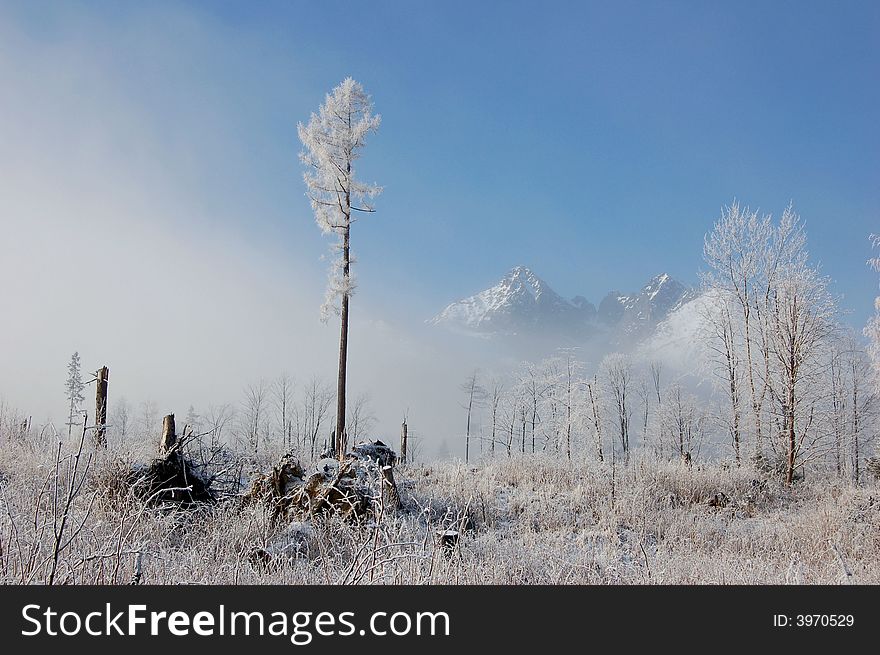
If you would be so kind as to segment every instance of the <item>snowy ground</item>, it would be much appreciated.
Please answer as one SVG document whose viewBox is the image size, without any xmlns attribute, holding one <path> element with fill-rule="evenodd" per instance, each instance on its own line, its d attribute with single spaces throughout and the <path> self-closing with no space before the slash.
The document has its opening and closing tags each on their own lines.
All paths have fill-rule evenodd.
<svg viewBox="0 0 880 655">
<path fill-rule="evenodd" d="M 405 509 L 353 526 L 333 519 L 271 527 L 265 511 L 232 500 L 213 508 L 170 513 L 147 509 L 112 486 L 122 468 L 118 453 L 97 460 L 73 504 L 65 538 L 77 534 L 59 556 L 56 583 L 128 583 L 139 568 L 141 583 L 267 583 L 562 584 L 869 583 L 880 583 L 880 489 L 875 482 L 859 488 L 833 480 L 807 480 L 790 489 L 753 471 L 634 458 L 630 465 L 612 467 L 589 461 L 571 463 L 544 456 L 502 458 L 469 467 L 453 462 L 396 469 Z M 51 450 L 7 442 L 1 448 L 0 583 L 45 582 L 52 561 L 54 459 Z M 452 529 L 461 535 L 454 553 L 445 552 L 438 535 Z M 145 454 L 134 453 L 124 457 L 133 462 Z"/>
</svg>

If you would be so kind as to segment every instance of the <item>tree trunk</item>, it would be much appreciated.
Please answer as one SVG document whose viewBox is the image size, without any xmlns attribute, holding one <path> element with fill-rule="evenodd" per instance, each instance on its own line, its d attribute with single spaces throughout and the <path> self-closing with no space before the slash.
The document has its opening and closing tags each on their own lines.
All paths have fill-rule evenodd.
<svg viewBox="0 0 880 655">
<path fill-rule="evenodd" d="M 96 446 L 107 447 L 106 432 L 107 401 L 109 370 L 108 367 L 104 366 L 96 372 L 96 404 L 95 421 L 96 425 L 95 434 L 95 442 Z"/>
<path fill-rule="evenodd" d="M 497 410 L 493 409 L 492 427 L 491 436 L 491 453 L 494 457 L 495 450 L 496 444 L 495 446 L 496 432 L 496 418 Z"/>
<path fill-rule="evenodd" d="M 787 451 L 786 482 L 789 486 L 793 483 L 795 466 L 797 442 L 796 440 L 795 417 L 795 393 L 793 384 L 789 391 L 788 398 L 787 417 L 787 434 L 788 440 Z"/>
<path fill-rule="evenodd" d="M 533 398 L 533 405 L 531 421 L 531 439 L 532 453 L 534 454 L 536 451 L 536 440 L 535 435 L 537 415 L 537 401 Z"/>
<path fill-rule="evenodd" d="M 471 401 L 469 402 L 467 418 L 466 437 L 466 464 L 469 463 L 469 448 L 470 430 L 470 426 L 472 407 L 472 394 L 471 396 Z"/>
<path fill-rule="evenodd" d="M 860 427 L 858 403 L 858 379 L 856 374 L 855 365 L 853 367 L 853 469 L 854 481 L 857 486 L 860 482 L 860 456 L 859 435 Z"/>
<path fill-rule="evenodd" d="M 336 426 L 337 456 L 340 462 L 344 460 L 346 445 L 346 385 L 347 363 L 348 326 L 349 318 L 349 298 L 348 287 L 350 276 L 350 227 L 346 227 L 343 236 L 343 266 L 344 288 L 341 303 L 341 324 L 337 389 L 337 409 Z"/>
<path fill-rule="evenodd" d="M 401 505 L 401 501 L 400 497 L 393 474 L 393 468 L 389 465 L 381 466 L 381 471 L 383 482 L 383 501 L 386 507 L 393 510 L 399 509 Z"/>
<path fill-rule="evenodd" d="M 160 456 L 165 457 L 174 449 L 177 439 L 174 414 L 168 414 L 163 419 L 163 425 L 159 448 Z"/>
<path fill-rule="evenodd" d="M 407 451 L 408 429 L 406 420 L 404 420 L 402 424 L 401 432 L 400 455 L 400 460 L 402 465 L 405 465 L 407 461 Z"/>
</svg>

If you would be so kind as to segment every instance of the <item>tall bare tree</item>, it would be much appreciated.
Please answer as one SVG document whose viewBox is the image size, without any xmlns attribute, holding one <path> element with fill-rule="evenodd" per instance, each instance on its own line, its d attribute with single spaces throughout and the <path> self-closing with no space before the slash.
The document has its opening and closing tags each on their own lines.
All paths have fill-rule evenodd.
<svg viewBox="0 0 880 655">
<path fill-rule="evenodd" d="M 159 429 L 158 421 L 159 417 L 158 408 L 156 402 L 151 400 L 141 402 L 139 409 L 139 419 L 141 435 L 148 436 L 158 433 Z"/>
<path fill-rule="evenodd" d="M 704 313 L 703 322 L 705 329 L 704 337 L 707 349 L 712 359 L 714 379 L 724 391 L 729 405 L 729 417 L 726 421 L 737 466 L 741 464 L 742 423 L 741 389 L 743 375 L 741 353 L 744 349 L 744 337 L 739 327 L 744 319 L 739 314 L 735 314 L 733 306 L 738 302 L 734 293 L 727 289 L 708 286 L 705 292 L 712 301 Z"/>
<path fill-rule="evenodd" d="M 371 407 L 371 397 L 369 393 L 360 393 L 349 406 L 349 415 L 347 423 L 348 426 L 347 431 L 353 443 L 364 440 L 368 435 L 370 431 L 376 423 L 376 419 Z"/>
<path fill-rule="evenodd" d="M 832 400 L 831 424 L 834 437 L 834 462 L 838 475 L 846 475 L 857 484 L 861 482 L 863 470 L 863 461 L 867 453 L 867 448 L 873 441 L 877 431 L 878 401 L 877 375 L 871 364 L 870 356 L 863 345 L 852 333 L 847 333 L 836 342 L 832 351 L 830 371 L 830 385 Z"/>
<path fill-rule="evenodd" d="M 125 397 L 121 396 L 115 404 L 112 421 L 112 428 L 122 441 L 124 440 L 131 430 L 131 423 L 132 419 L 131 412 L 131 406 Z"/>
<path fill-rule="evenodd" d="M 380 115 L 374 115 L 372 101 L 359 83 L 349 77 L 327 95 L 317 114 L 312 114 L 307 125 L 298 124 L 298 133 L 304 147 L 300 160 L 308 167 L 304 177 L 316 222 L 323 232 L 333 234 L 338 238 L 333 248 L 340 255 L 333 260 L 326 300 L 322 308 L 322 315 L 326 319 L 331 308 L 338 312 L 341 320 L 336 399 L 336 430 L 339 459 L 343 458 L 346 433 L 346 387 L 350 296 L 354 289 L 350 238 L 356 212 L 369 213 L 375 211 L 368 201 L 380 193 L 379 186 L 365 184 L 355 178 L 354 164 L 359 158 L 368 134 L 377 130 L 380 123 Z"/>
<path fill-rule="evenodd" d="M 742 207 L 736 201 L 723 209 L 722 214 L 704 241 L 704 259 L 710 270 L 704 275 L 704 285 L 730 295 L 737 304 L 743 328 L 742 342 L 755 434 L 755 454 L 758 459 L 763 458 L 763 440 L 764 436 L 763 405 L 767 391 L 758 367 L 759 357 L 764 354 L 765 370 L 769 364 L 769 354 L 765 346 L 756 353 L 754 329 L 761 330 L 764 324 L 753 315 L 762 298 L 767 299 L 774 269 L 771 245 L 773 230 L 770 216 Z M 766 339 L 757 339 L 762 345 L 766 345 Z"/>
<path fill-rule="evenodd" d="M 822 355 L 835 328 L 835 302 L 828 289 L 828 280 L 809 264 L 805 247 L 789 251 L 780 262 L 767 307 L 769 343 L 773 359 L 770 374 L 771 389 L 779 407 L 779 424 L 784 443 L 784 461 L 785 479 L 789 485 L 793 481 L 795 469 L 801 461 L 811 456 L 806 446 L 815 443 L 816 398 L 810 396 L 810 384 L 824 383 L 823 372 L 825 359 Z M 793 215 L 790 220 L 798 221 Z"/>
<path fill-rule="evenodd" d="M 708 424 L 708 417 L 705 412 L 701 410 L 697 400 L 692 396 L 685 394 L 680 385 L 675 383 L 670 390 L 664 412 L 667 425 L 667 433 L 675 437 L 678 453 L 682 460 L 688 462 L 698 455 L 703 442 Z"/>
<path fill-rule="evenodd" d="M 490 449 L 492 454 L 495 455 L 497 437 L 498 431 L 501 425 L 501 419 L 502 403 L 504 399 L 504 382 L 496 377 L 493 381 L 490 399 L 491 413 L 491 424 Z"/>
<path fill-rule="evenodd" d="M 325 427 L 334 398 L 332 386 L 323 382 L 316 376 L 302 387 L 300 404 L 295 411 L 295 418 L 299 438 L 308 449 L 313 459 L 317 454 L 317 443 L 323 427 Z"/>
<path fill-rule="evenodd" d="M 226 403 L 218 405 L 210 405 L 206 417 L 207 427 L 210 437 L 210 448 L 214 449 L 220 447 L 223 443 L 223 434 L 227 427 L 235 419 L 235 410 L 230 404 Z"/>
<path fill-rule="evenodd" d="M 240 417 L 242 421 L 241 428 L 246 441 L 254 454 L 258 453 L 261 437 L 265 441 L 267 437 L 263 424 L 266 419 L 266 413 L 269 390 L 269 386 L 264 379 L 260 379 L 256 384 L 250 384 L 245 387 Z"/>
<path fill-rule="evenodd" d="M 463 405 L 467 412 L 466 434 L 465 439 L 466 443 L 465 462 L 469 463 L 470 442 L 473 412 L 480 407 L 481 407 L 486 398 L 486 392 L 483 386 L 479 382 L 479 370 L 474 370 L 460 387 L 461 391 L 465 394 L 465 401 Z"/>
<path fill-rule="evenodd" d="M 611 353 L 604 358 L 600 366 L 603 373 L 603 378 L 609 390 L 617 419 L 618 434 L 625 460 L 628 461 L 630 450 L 630 437 L 629 426 L 631 413 L 630 396 L 629 396 L 632 377 L 632 367 L 628 357 L 620 353 Z"/>
<path fill-rule="evenodd" d="M 594 375 L 593 379 L 586 383 L 590 405 L 590 414 L 595 435 L 596 441 L 596 445 L 597 457 L 600 462 L 604 461 L 602 427 L 602 419 L 600 413 L 601 399 L 599 395 L 599 383 L 598 376 Z"/>
<path fill-rule="evenodd" d="M 294 393 L 295 385 L 293 380 L 287 373 L 282 373 L 272 384 L 271 394 L 281 435 L 282 443 L 285 449 L 291 449 L 293 438 L 293 419 L 295 398 Z"/>
</svg>

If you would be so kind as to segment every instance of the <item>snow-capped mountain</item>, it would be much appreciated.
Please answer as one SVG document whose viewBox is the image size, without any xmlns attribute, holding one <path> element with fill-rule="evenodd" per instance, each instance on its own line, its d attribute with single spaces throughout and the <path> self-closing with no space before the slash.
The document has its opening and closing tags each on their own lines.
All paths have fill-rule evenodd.
<svg viewBox="0 0 880 655">
<path fill-rule="evenodd" d="M 596 314 L 596 308 L 583 297 L 566 300 L 552 290 L 549 285 L 524 266 L 517 266 L 507 273 L 498 283 L 483 291 L 448 305 L 443 311 L 428 322 L 434 325 L 481 334 L 514 335 L 550 330 L 582 335 Z"/>
<path fill-rule="evenodd" d="M 644 336 L 651 331 L 672 312 L 694 297 L 694 292 L 664 273 L 653 278 L 636 294 L 626 295 L 614 290 L 606 296 L 599 305 L 598 318 L 603 324 L 616 329 L 623 334 L 634 337 Z"/>
<path fill-rule="evenodd" d="M 517 265 L 495 285 L 474 295 L 452 303 L 428 322 L 433 325 L 480 335 L 521 335 L 564 336 L 578 341 L 601 336 L 606 340 L 613 342 L 637 340 L 647 335 L 672 312 L 695 296 L 692 291 L 666 274 L 655 276 L 637 293 L 626 294 L 613 290 L 600 303 L 598 309 L 581 295 L 568 300 L 555 292 L 528 268 Z"/>
</svg>

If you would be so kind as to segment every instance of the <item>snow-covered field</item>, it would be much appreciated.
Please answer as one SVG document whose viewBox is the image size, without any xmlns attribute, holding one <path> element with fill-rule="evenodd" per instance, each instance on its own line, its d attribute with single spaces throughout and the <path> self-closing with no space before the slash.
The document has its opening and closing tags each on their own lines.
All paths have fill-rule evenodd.
<svg viewBox="0 0 880 655">
<path fill-rule="evenodd" d="M 149 459 L 148 451 L 108 452 L 94 461 L 72 505 L 62 538 L 55 583 L 129 583 L 136 573 L 143 584 L 210 583 L 616 584 L 821 583 L 880 583 L 880 488 L 873 479 L 860 487 L 830 479 L 809 478 L 789 488 L 759 472 L 713 464 L 686 464 L 634 457 L 628 465 L 601 464 L 582 457 L 572 463 L 545 455 L 502 457 L 469 467 L 457 462 L 412 465 L 395 469 L 404 509 L 368 518 L 359 526 L 332 518 L 272 525 L 264 510 L 233 498 L 214 506 L 171 513 L 147 508 L 116 484 L 128 464 Z M 57 514 L 53 510 L 55 471 L 53 449 L 5 440 L 0 449 L 0 583 L 45 583 L 51 566 Z M 440 534 L 461 533 L 455 551 L 448 553 L 440 543 Z M 266 469 L 279 453 L 268 453 L 253 467 Z M 63 506 L 66 478 L 63 466 L 58 482 Z"/>
</svg>

